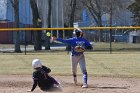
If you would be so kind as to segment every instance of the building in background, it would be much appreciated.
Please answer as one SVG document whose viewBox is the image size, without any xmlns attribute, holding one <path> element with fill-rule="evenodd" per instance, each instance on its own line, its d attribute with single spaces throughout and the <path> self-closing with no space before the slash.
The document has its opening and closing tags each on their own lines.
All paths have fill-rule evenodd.
<svg viewBox="0 0 140 93">
<path fill-rule="evenodd" d="M 132 14 L 131 12 L 126 9 L 122 9 L 124 10 L 121 10 L 117 12 L 112 12 L 114 13 L 112 17 L 112 26 L 132 26 L 133 24 L 133 19 L 131 18 Z M 92 27 L 97 26 L 95 21 L 92 17 L 88 10 L 89 9 L 83 8 L 82 16 L 82 20 L 78 22 L 73 23 L 76 24 L 80 27 Z M 123 42 L 127 42 L 131 41 L 129 39 L 129 33 L 131 29 L 128 31 L 127 31 L 124 29 L 121 30 L 117 29 L 113 29 L 112 32 L 112 41 Z M 88 40 L 95 40 L 96 41 L 95 37 L 96 38 L 100 37 L 98 35 L 97 37 L 98 30 L 88 30 L 90 31 L 86 31 L 87 37 L 88 38 L 90 39 Z M 102 24 L 105 28 L 105 26 L 110 26 L 110 14 L 108 13 L 106 13 L 102 15 Z M 103 33 L 102 37 L 104 41 L 104 42 L 108 42 L 110 38 L 109 31 L 105 30 L 102 30 Z M 125 33 L 126 32 L 128 33 Z M 94 39 L 93 38 L 94 36 Z"/>
<path fill-rule="evenodd" d="M 4 11 L 0 14 L 0 20 L 1 18 L 0 24 L 0 28 L 14 28 L 15 26 L 14 10 L 12 6 L 12 2 L 11 4 L 10 0 L 0 0 L 0 11 Z M 32 24 L 32 14 L 30 6 L 29 0 L 19 0 L 19 16 L 20 22 L 19 26 L 23 28 L 26 27 L 30 27 Z M 0 32 L 0 43 L 14 43 L 14 32 L 12 31 L 4 31 Z M 25 31 L 20 31 L 20 41 L 21 43 L 25 43 L 25 37 L 26 39 L 27 37 L 27 42 L 31 42 L 32 40 L 31 31 L 29 31 L 26 33 L 26 38 L 25 36 Z M 3 21 L 4 20 L 6 21 Z"/>
<path fill-rule="evenodd" d="M 140 43 L 140 31 L 138 30 L 139 31 L 134 31 L 129 33 L 129 42 L 132 43 Z"/>
<path fill-rule="evenodd" d="M 0 28 L 10 28 L 15 27 L 14 10 L 10 1 L 11 0 L 0 0 L 0 13 L 1 11 L 0 16 L 0 26 L 1 24 Z M 20 23 L 20 27 L 31 27 L 32 25 L 32 13 L 30 4 L 30 0 L 19 0 L 19 13 Z M 63 18 L 63 0 L 52 0 L 52 6 L 51 23 L 51 27 L 64 27 Z M 43 26 L 41 27 L 48 27 L 47 23 L 48 4 L 48 0 L 36 0 L 37 2 L 38 7 L 40 16 L 43 21 Z M 0 43 L 9 43 L 9 39 L 11 44 L 12 43 L 14 42 L 14 38 L 13 32 L 9 31 L 11 32 L 6 31 L 4 32 L 0 32 L 0 36 L 8 37 L 6 38 L 8 39 L 3 40 L 5 39 L 2 37 L 0 37 Z M 21 43 L 24 43 L 25 41 L 25 31 L 20 31 L 20 39 Z M 28 41 L 27 42 L 33 41 L 32 40 L 33 36 L 31 31 L 28 31 L 28 33 L 26 33 L 26 37 Z M 6 35 L 8 34 L 4 34 L 8 32 L 10 36 L 13 36 L 12 38 L 7 38 L 10 37 Z M 58 32 L 60 31 L 57 31 L 57 37 L 60 34 L 62 34 Z"/>
</svg>

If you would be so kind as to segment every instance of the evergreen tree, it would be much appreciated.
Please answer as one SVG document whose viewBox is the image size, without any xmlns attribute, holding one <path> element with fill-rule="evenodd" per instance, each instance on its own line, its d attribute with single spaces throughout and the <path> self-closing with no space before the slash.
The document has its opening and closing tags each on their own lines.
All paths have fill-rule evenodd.
<svg viewBox="0 0 140 93">
<path fill-rule="evenodd" d="M 135 2 L 128 6 L 128 10 L 132 12 L 133 14 L 132 18 L 134 19 L 134 25 L 140 25 L 140 0 L 135 0 Z"/>
</svg>

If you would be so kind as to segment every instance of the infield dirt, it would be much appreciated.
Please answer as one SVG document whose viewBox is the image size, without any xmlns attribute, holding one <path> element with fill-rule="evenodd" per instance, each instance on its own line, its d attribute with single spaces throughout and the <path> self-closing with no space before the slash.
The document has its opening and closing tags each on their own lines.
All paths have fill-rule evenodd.
<svg viewBox="0 0 140 93">
<path fill-rule="evenodd" d="M 87 88 L 81 88 L 82 82 L 82 77 L 80 76 L 78 76 L 78 84 L 76 87 L 73 83 L 73 81 L 72 76 L 54 76 L 61 84 L 61 90 L 57 90 L 49 91 L 46 92 L 42 91 L 37 87 L 33 92 L 34 93 L 140 93 L 140 79 L 136 78 L 124 78 L 106 77 L 94 77 L 90 76 L 88 81 L 89 87 Z M 32 79 L 31 75 L 0 75 L 0 93 L 28 93 L 27 91 L 31 89 L 32 85 Z"/>
</svg>

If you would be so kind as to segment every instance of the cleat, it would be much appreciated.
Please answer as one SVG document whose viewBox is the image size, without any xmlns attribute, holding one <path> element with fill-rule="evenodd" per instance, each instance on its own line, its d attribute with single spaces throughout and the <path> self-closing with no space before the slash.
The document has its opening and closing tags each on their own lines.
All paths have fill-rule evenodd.
<svg viewBox="0 0 140 93">
<path fill-rule="evenodd" d="M 88 88 L 88 84 L 83 84 L 82 88 Z"/>
<path fill-rule="evenodd" d="M 56 84 L 53 84 L 54 89 L 55 88 L 59 88 L 60 86 Z"/>
</svg>

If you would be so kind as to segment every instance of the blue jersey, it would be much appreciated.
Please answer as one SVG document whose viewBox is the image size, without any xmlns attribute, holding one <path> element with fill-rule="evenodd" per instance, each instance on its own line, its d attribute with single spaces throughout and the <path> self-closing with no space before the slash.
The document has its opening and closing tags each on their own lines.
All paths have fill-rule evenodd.
<svg viewBox="0 0 140 93">
<path fill-rule="evenodd" d="M 78 37 L 72 37 L 74 38 L 67 39 L 65 40 L 61 38 L 57 38 L 56 40 L 63 43 L 67 43 L 67 44 L 71 45 L 71 49 L 72 55 L 79 55 L 84 53 L 82 52 L 75 52 L 75 49 L 74 51 L 75 46 L 81 46 L 85 48 L 86 50 L 88 47 L 92 47 L 88 40 L 84 39 L 86 38 Z"/>
</svg>

